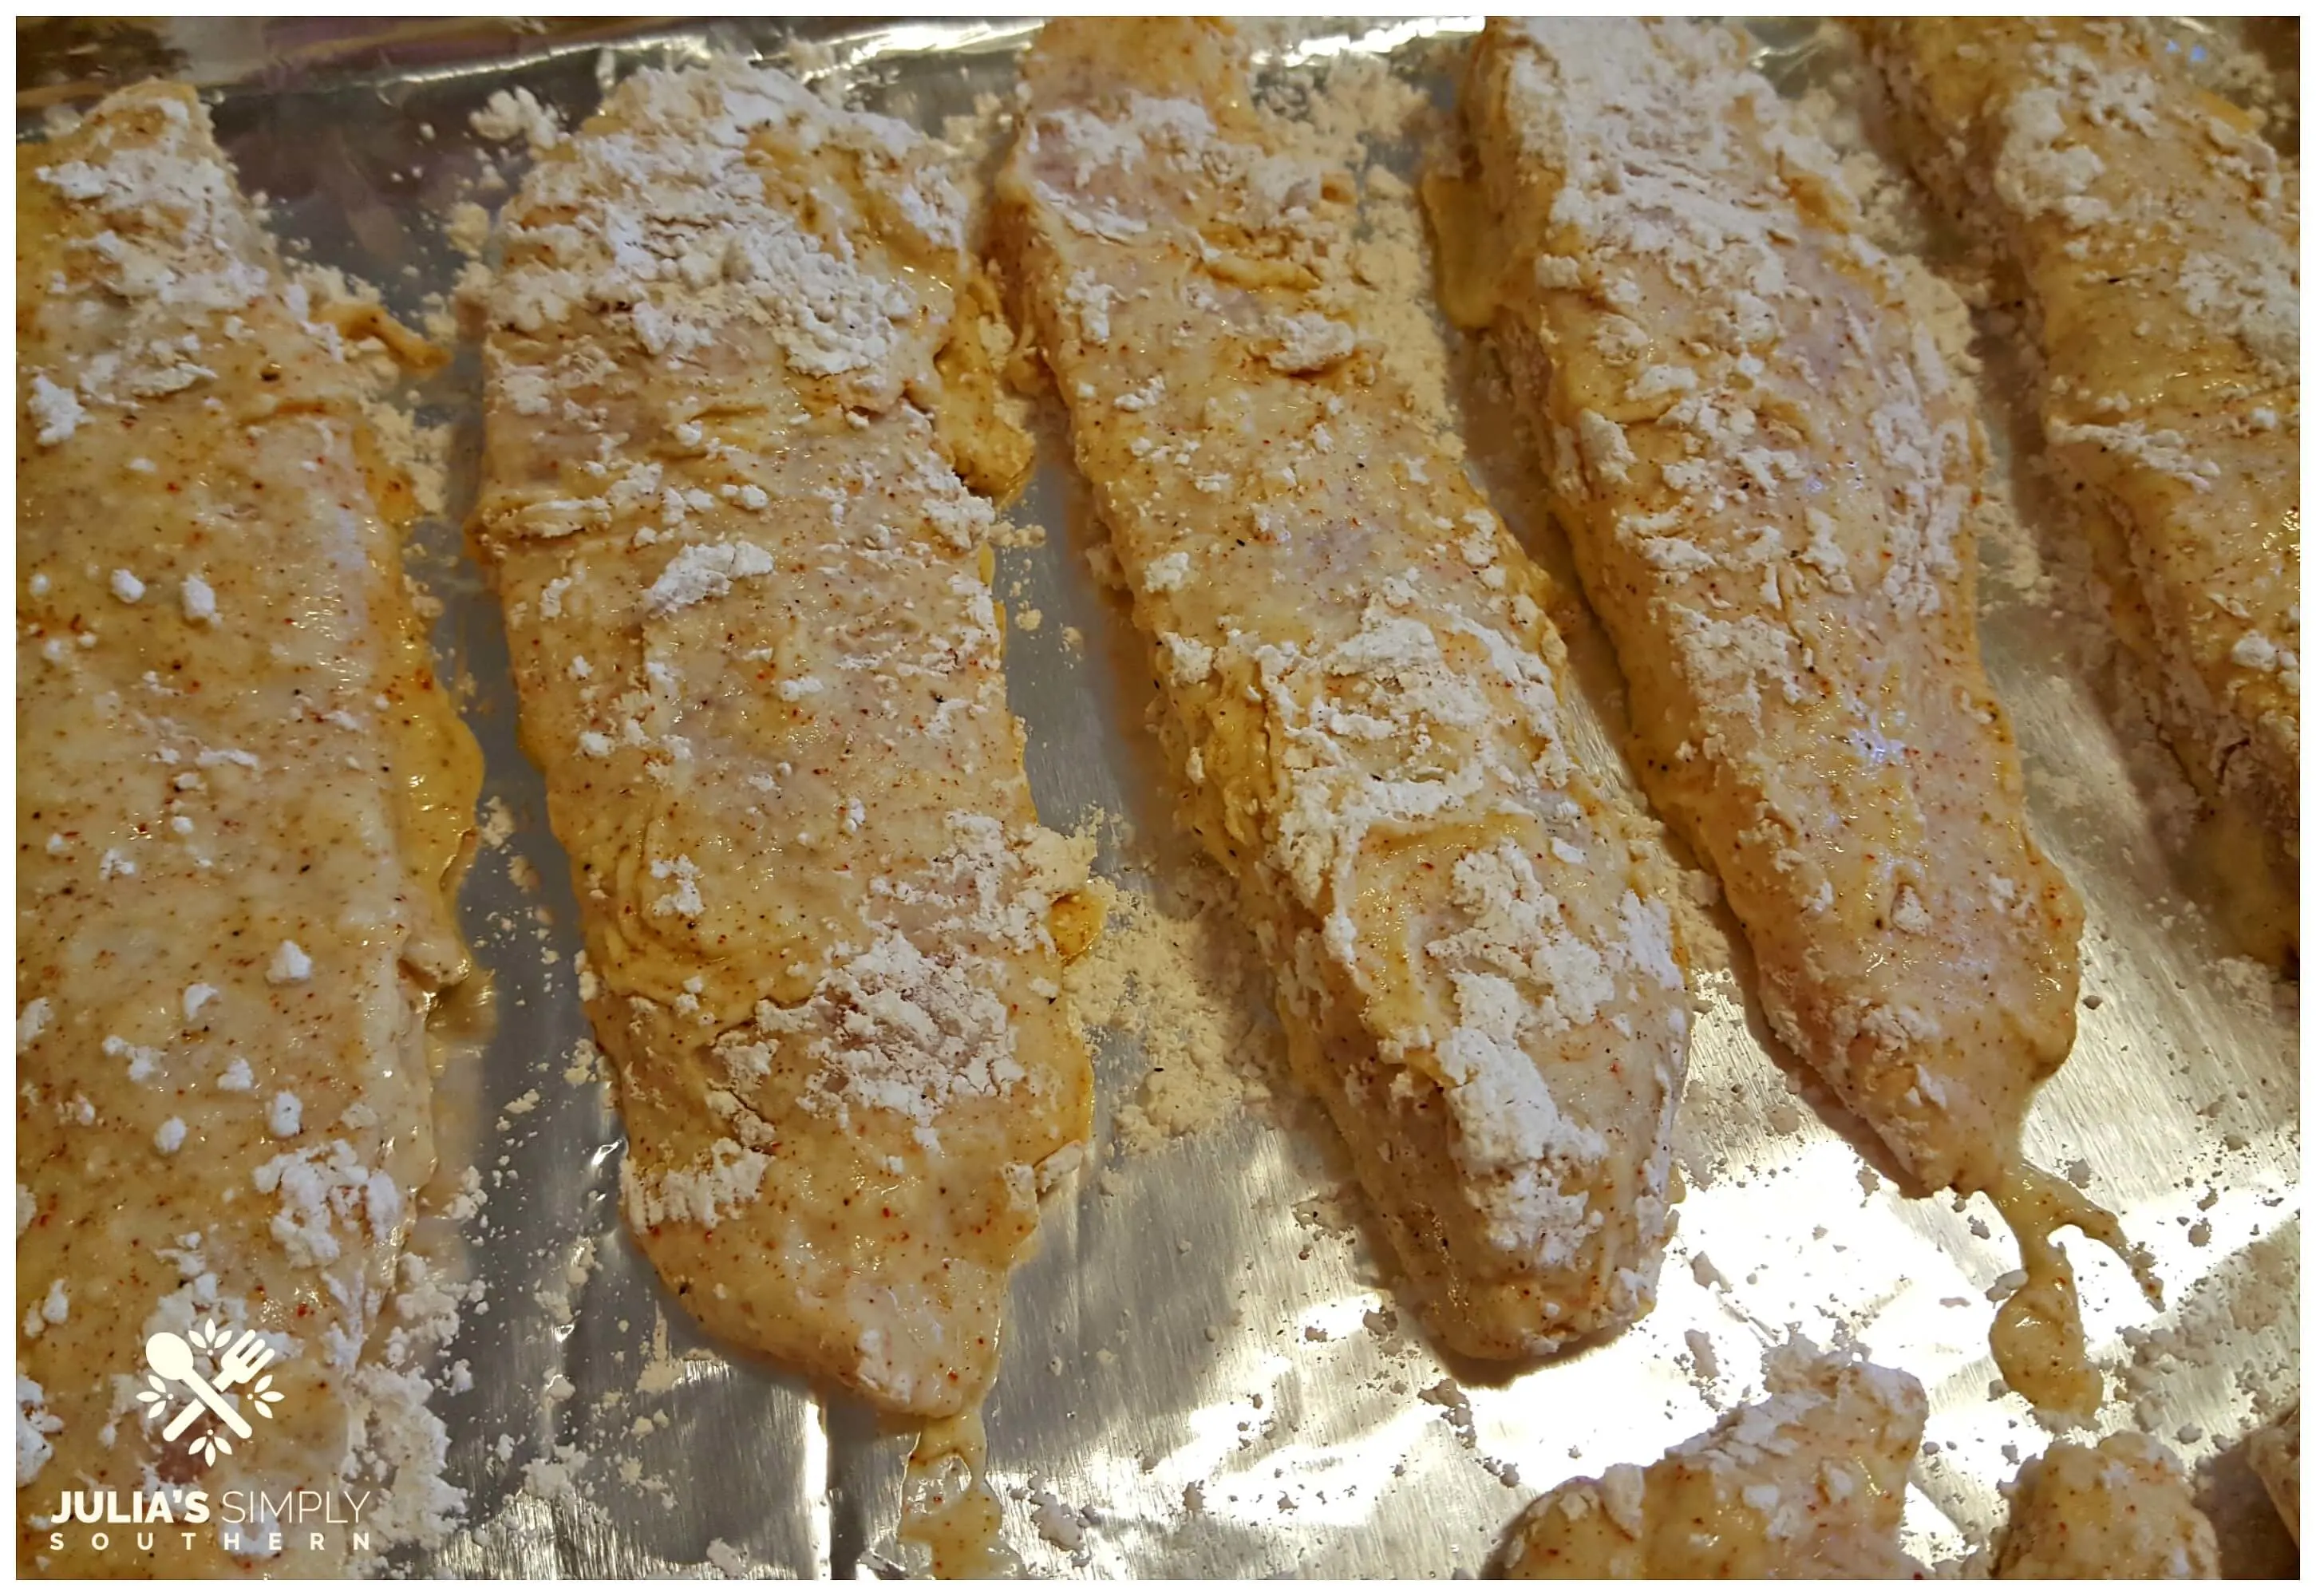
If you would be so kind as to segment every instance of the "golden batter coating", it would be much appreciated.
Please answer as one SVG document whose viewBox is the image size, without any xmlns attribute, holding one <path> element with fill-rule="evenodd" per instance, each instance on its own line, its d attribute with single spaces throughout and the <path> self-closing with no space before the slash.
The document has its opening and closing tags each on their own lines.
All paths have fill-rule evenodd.
<svg viewBox="0 0 2316 1596">
<path fill-rule="evenodd" d="M 2133 21 L 1974 18 L 1876 21 L 1864 24 L 1870 49 L 1893 93 L 1913 168 L 2021 280 L 2040 357 L 2040 408 L 2050 468 L 2096 540 L 2118 548 L 2107 563 L 2119 636 L 2142 663 L 2158 721 L 2205 793 L 2240 792 L 2296 852 L 2299 806 L 2299 252 L 2297 171 L 2282 164 L 2247 114 L 2193 85 L 2184 66 Z"/>
<path fill-rule="evenodd" d="M 1628 1465 L 1564 1484 L 1537 1499 L 1514 1522 L 1502 1556 L 1502 1573 L 1512 1578 L 1710 1579 L 1909 1578 L 1921 1572 L 1897 1542 L 1907 1476 L 1922 1438 L 1928 1402 L 1913 1378 L 1847 1355 L 1823 1355 L 1799 1341 L 1770 1354 L 1765 1398 L 1728 1414 L 1708 1432 L 1682 1444 L 1645 1469 Z"/>
<path fill-rule="evenodd" d="M 1543 20 L 1492 22 L 1475 49 L 1463 98 L 1482 184 L 1476 206 L 1441 192 L 1438 215 L 1483 214 L 1499 268 L 1457 308 L 1492 324 L 1546 462 L 1553 504 L 1626 673 L 1643 786 L 1716 872 L 1758 962 L 1763 1005 L 1778 1036 L 1878 1133 L 1923 1187 L 1999 1185 L 2035 1085 L 2064 1060 L 2073 1039 L 2080 904 L 2027 832 L 2019 758 L 1978 654 L 1971 513 L 1983 449 L 1968 396 L 1916 312 L 1920 279 L 1869 243 L 1830 151 L 1744 61 L 1733 33 L 1696 23 Z"/>
<path fill-rule="evenodd" d="M 1628 1323 L 1650 1305 L 1668 1228 L 1669 1123 L 1685 1065 L 1688 1015 L 1661 870 L 1611 779 L 1586 767 L 1564 736 L 1565 657 L 1540 604 L 1544 581 L 1467 480 L 1458 446 L 1392 371 L 1351 268 L 1354 184 L 1289 126 L 1251 107 L 1243 47 L 1225 25 L 1181 20 L 1048 23 L 1027 60 L 1024 123 L 1001 181 L 999 235 L 1145 633 L 1154 646 L 1162 736 L 1182 777 L 1184 822 L 1231 874 L 1273 974 L 1296 1071 L 1329 1108 L 1437 1335 L 1467 1355 L 1518 1358 Z"/>
<path fill-rule="evenodd" d="M 2211 1523 L 2194 1504 L 2191 1483 L 2176 1456 L 2142 1434 L 2126 1432 L 2109 1436 L 2094 1446 L 2060 1440 L 2022 1468 L 2009 1492 L 2012 1511 L 1995 1554 L 1994 1577 L 2000 1579 L 2211 1579 L 2220 1577 L 2216 1538 Z"/>
<path fill-rule="evenodd" d="M 1002 623 L 989 591 L 991 511 L 950 464 L 981 441 L 943 425 L 937 362 L 969 281 L 961 204 L 924 140 L 895 121 L 833 109 L 778 71 L 729 64 L 631 77 L 584 128 L 542 156 L 503 218 L 507 261 L 490 299 L 485 472 L 472 536 L 503 602 L 527 747 L 547 774 L 551 826 L 571 857 L 590 961 L 583 997 L 619 1077 L 628 1221 L 663 1277 L 706 1326 L 904 1413 L 950 1415 L 973 1403 L 993 1375 L 1008 1272 L 1032 1241 L 1042 1188 L 1074 1164 L 1091 1121 L 1091 1067 L 1062 1011 L 1049 912 L 1082 878 L 1083 858 L 1037 823 L 1001 673 Z"/>
<path fill-rule="evenodd" d="M 380 1361 L 375 1338 L 423 1266 L 404 1253 L 419 1189 L 435 1167 L 426 1020 L 436 994 L 468 972 L 448 897 L 472 830 L 480 760 L 440 685 L 401 574 L 399 529 L 410 490 L 374 456 L 349 341 L 285 277 L 189 88 L 153 84 L 114 94 L 68 133 L 18 149 L 18 1350 L 20 1573 L 226 1574 L 240 1567 L 223 1538 L 263 1555 L 261 1528 L 226 1522 L 224 1493 L 393 1486 L 396 1506 L 366 1523 L 381 1537 L 437 1529 L 458 1493 L 438 1479 L 445 1436 L 416 1403 L 424 1381 Z M 148 1335 L 188 1336 L 206 1322 L 265 1337 L 271 1361 L 224 1387 L 249 1431 L 205 1467 L 188 1453 L 212 1422 L 165 1437 L 186 1397 L 140 1407 Z M 45 1527 L 64 1492 L 154 1490 L 164 1484 L 207 1492 L 211 1520 L 169 1530 L 151 1556 Z M 268 1573 L 338 1573 L 352 1542 L 334 1530 L 321 1549 L 290 1533 Z M 262 1378 L 281 1399 L 270 1417 L 254 1399 Z"/>
<path fill-rule="evenodd" d="M 2250 1436 L 2247 1448 L 2249 1462 L 2265 1486 L 2275 1506 L 2295 1541 L 2299 1539 L 2300 1462 L 2300 1417 L 2297 1404 L 2274 1424 L 2263 1427 Z"/>
</svg>

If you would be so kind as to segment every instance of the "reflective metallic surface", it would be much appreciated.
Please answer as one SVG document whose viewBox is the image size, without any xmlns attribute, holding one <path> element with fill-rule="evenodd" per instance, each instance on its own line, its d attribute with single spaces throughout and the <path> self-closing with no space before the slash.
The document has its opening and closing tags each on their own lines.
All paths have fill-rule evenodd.
<svg viewBox="0 0 2316 1596">
<path fill-rule="evenodd" d="M 1510 1515 L 1539 1488 L 1622 1461 L 1646 1462 L 1758 1387 L 1761 1349 L 1794 1326 L 1821 1341 L 1853 1336 L 1929 1389 L 1933 1417 L 1906 1508 L 1911 1550 L 1933 1559 L 1982 1543 L 2003 1512 L 1997 1487 L 2047 1441 L 2018 1396 L 1990 1393 L 1989 1289 L 2017 1261 L 1986 1203 L 1906 1198 L 1861 1155 L 1821 1093 L 1795 1080 L 1746 1000 L 1741 948 L 1734 968 L 1707 972 L 1679 1137 L 1688 1192 L 1655 1313 L 1618 1340 L 1523 1370 L 1443 1365 L 1394 1300 L 1330 1130 L 1293 1101 L 1120 1161 L 1107 1129 L 1143 1072 L 1132 1038 L 1104 1041 L 1099 1157 L 1049 1200 L 1042 1253 L 1017 1276 L 1004 1369 L 986 1408 L 991 1481 L 1004 1497 L 1006 1547 L 1031 1574 L 1437 1575 L 1482 1567 Z M 624 1237 L 616 1207 L 619 1120 L 580 1044 L 575 907 L 535 773 L 517 747 L 503 638 L 455 530 L 473 487 L 478 373 L 470 347 L 425 391 L 421 420 L 452 427 L 447 519 L 429 525 L 414 570 L 447 606 L 438 628 L 512 831 L 479 857 L 464 895 L 469 932 L 499 986 L 499 1034 L 444 1081 L 446 1168 L 477 1167 L 489 1199 L 465 1248 L 481 1288 L 457 1345 L 474 1386 L 436 1402 L 454 1437 L 448 1476 L 468 1493 L 468 1526 L 413 1572 L 615 1577 L 696 1570 L 848 1575 L 905 1571 L 895 1533 L 908 1435 L 704 1341 Z M 2155 1253 L 2168 1306 L 2150 1310 L 2116 1259 L 2075 1242 L 2093 1355 L 2117 1376 L 2102 1428 L 2144 1425 L 2205 1473 L 2231 1573 L 2290 1572 L 2297 1556 L 2241 1462 L 2243 1433 L 2289 1401 L 2298 1369 L 2297 992 L 2242 957 L 2209 910 L 2208 842 L 2170 820 L 2179 779 L 2143 745 L 2060 613 L 2096 615 L 2042 557 L 2066 533 L 2023 490 L 2029 531 L 1982 548 L 1982 638 L 2026 758 L 2037 834 L 2088 902 L 2080 1040 L 2028 1124 L 2026 1154 L 2047 1169 L 2088 1165 L 2090 1192 Z M 462 265 L 441 226 L 490 156 L 467 122 L 494 88 L 521 84 L 575 122 L 626 70 L 786 42 L 779 23 L 655 28 L 218 21 L 31 26 L 21 37 L 20 111 L 75 96 L 76 83 L 167 70 L 217 87 L 218 128 L 248 186 L 272 197 L 275 228 L 312 259 L 374 283 L 414 320 Z M 1125 617 L 1089 576 L 1065 457 L 1053 446 L 1013 521 L 1046 529 L 1043 545 L 1002 551 L 998 587 L 1016 617 L 1008 675 L 1047 824 L 1121 817 L 1162 862 L 1180 860 L 1155 752 L 1141 728 L 1147 675 Z M 1009 86 L 1029 24 L 949 22 L 879 27 L 815 23 L 809 67 L 842 75 L 869 104 L 931 129 Z M 1443 101 L 1463 21 L 1394 26 L 1307 22 L 1274 65 L 1289 75 L 1347 51 L 1384 52 Z M 1484 405 L 1467 406 L 1474 458 L 1501 508 L 1555 574 L 1569 570 L 1556 534 L 1524 506 L 1519 441 Z M 1615 673 L 1581 611 L 1570 626 L 1594 747 L 1608 748 Z M 1760 29 L 1784 87 L 1838 82 L 1807 26 Z M 1108 846 L 1100 867 L 1129 886 L 1154 884 Z"/>
</svg>

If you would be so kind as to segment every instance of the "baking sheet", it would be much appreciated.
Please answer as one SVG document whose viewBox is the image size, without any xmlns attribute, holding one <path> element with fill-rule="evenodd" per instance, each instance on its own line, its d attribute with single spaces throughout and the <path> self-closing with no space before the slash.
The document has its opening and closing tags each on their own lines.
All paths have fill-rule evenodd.
<svg viewBox="0 0 2316 1596">
<path fill-rule="evenodd" d="M 1931 1392 L 1930 1439 L 1908 1487 L 1909 1547 L 1931 1562 L 1982 1544 L 2002 1513 L 1997 1485 L 2047 1441 L 2018 1396 L 1991 1394 L 1988 1289 L 2016 1261 L 1989 1205 L 1902 1197 L 1780 1060 L 1736 973 L 1699 971 L 1705 992 L 1678 1139 L 1688 1190 L 1654 1314 L 1613 1342 L 1520 1371 L 1443 1362 L 1394 1300 L 1331 1132 L 1293 1098 L 1129 1158 L 1110 1146 L 1113 1115 L 1139 1091 L 1145 1063 L 1133 1036 L 1100 1038 L 1098 1159 L 1048 1202 L 1040 1253 L 1016 1278 L 1003 1372 L 986 1406 L 991 1482 L 1005 1499 L 1005 1548 L 1033 1574 L 1440 1575 L 1481 1568 L 1513 1511 L 1563 1477 L 1652 1458 L 1759 1387 L 1761 1350 L 1795 1326 L 1822 1342 L 1852 1336 Z M 487 758 L 488 840 L 462 895 L 468 930 L 499 990 L 498 1035 L 444 1082 L 446 1169 L 477 1168 L 489 1200 L 466 1236 L 481 1289 L 447 1359 L 467 1361 L 473 1388 L 436 1401 L 454 1439 L 447 1475 L 469 1498 L 463 1529 L 396 1565 L 411 1573 L 619 1577 L 692 1572 L 882 1576 L 911 1566 L 895 1536 L 908 1435 L 699 1335 L 625 1237 L 617 1210 L 619 1120 L 583 1046 L 575 909 L 536 774 L 519 752 L 503 636 L 455 531 L 473 488 L 478 372 L 471 347 L 425 392 L 421 421 L 450 428 L 445 514 L 423 527 L 413 569 L 445 606 L 436 631 Z M 2155 1253 L 2169 1306 L 2150 1311 L 2114 1258 L 2074 1244 L 2093 1355 L 2121 1376 L 2101 1429 L 2143 1424 L 2203 1471 L 2230 1573 L 2290 1573 L 2297 1556 L 2241 1462 L 2240 1436 L 2297 1390 L 2299 1217 L 2297 991 L 2244 958 L 2202 905 L 2177 787 L 2059 611 L 2083 602 L 2044 568 L 2057 532 L 2030 513 L 2028 530 L 1982 552 L 1982 640 L 2026 756 L 2036 833 L 2088 905 L 2080 1040 L 2028 1123 L 2026 1154 L 2047 1168 L 2089 1165 L 2091 1193 Z M 628 70 L 735 50 L 800 58 L 875 107 L 933 130 L 1009 87 L 1031 23 L 489 24 L 221 20 L 34 25 L 20 32 L 20 113 L 160 70 L 213 87 L 220 137 L 286 241 L 372 284 L 414 322 L 465 264 L 442 227 L 492 159 L 517 178 L 521 162 L 471 137 L 468 120 L 493 90 L 520 84 L 575 123 Z M 1058 830 L 1099 823 L 1105 875 L 1162 896 L 1185 868 L 1143 717 L 1140 646 L 1082 557 L 1090 539 L 1062 456 L 1051 449 L 1012 520 L 1047 530 L 1043 545 L 1000 552 L 1000 593 L 1043 624 L 1011 636 L 1007 673 L 1041 814 Z M 1287 77 L 1345 55 L 1378 55 L 1442 98 L 1456 41 L 1478 21 L 1300 22 L 1272 56 Z M 1474 409 L 1474 451 L 1501 508 L 1550 567 L 1568 569 L 1556 533 L 1525 507 L 1513 441 L 1491 437 Z M 1807 23 L 1759 28 L 1783 87 L 1824 87 L 1839 65 Z M 1571 646 L 1601 682 L 1599 638 L 1579 615 Z M 1581 736 L 1608 748 L 1609 698 L 1591 695 Z"/>
</svg>

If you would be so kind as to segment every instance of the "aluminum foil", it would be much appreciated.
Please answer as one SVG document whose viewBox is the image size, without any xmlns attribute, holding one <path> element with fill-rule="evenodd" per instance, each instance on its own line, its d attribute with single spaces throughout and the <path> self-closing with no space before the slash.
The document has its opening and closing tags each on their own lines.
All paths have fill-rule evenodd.
<svg viewBox="0 0 2316 1596">
<path fill-rule="evenodd" d="M 1034 1574 L 1434 1576 L 1481 1569 L 1514 1511 L 1565 1476 L 1652 1458 L 1759 1387 L 1762 1350 L 1795 1327 L 1822 1342 L 1852 1337 L 1924 1382 L 1933 1411 L 1905 1507 L 1910 1548 L 1932 1562 L 1983 1544 L 2003 1513 L 1997 1486 L 2049 1439 L 1997 1379 L 1986 1342 L 1992 1288 L 2016 1259 L 1986 1203 L 1904 1198 L 1772 1043 L 1738 972 L 1707 972 L 1679 1138 L 1688 1191 L 1655 1312 L 1612 1342 L 1519 1370 L 1444 1362 L 1394 1300 L 1331 1131 L 1292 1101 L 1121 1161 L 1108 1129 L 1145 1067 L 1132 1036 L 1101 1039 L 1099 1165 L 1049 1199 L 1039 1254 L 1017 1275 L 1003 1372 L 986 1405 L 990 1482 L 1003 1499 L 1005 1550 Z M 462 896 L 468 931 L 499 994 L 496 1036 L 443 1078 L 446 1170 L 479 1169 L 489 1201 L 462 1240 L 479 1292 L 455 1346 L 473 1386 L 436 1402 L 454 1437 L 447 1476 L 468 1495 L 465 1528 L 401 1565 L 420 1574 L 625 1577 L 691 1571 L 869 1577 L 909 1571 L 896 1532 L 908 1434 L 698 1333 L 626 1238 L 617 1210 L 619 1119 L 583 1048 L 575 908 L 536 773 L 519 751 L 503 635 L 456 531 L 473 493 L 480 385 L 471 346 L 422 396 L 421 421 L 451 429 L 445 513 L 422 528 L 413 569 L 445 606 L 436 631 L 487 758 L 487 839 Z M 2080 1040 L 2026 1128 L 2027 1155 L 2049 1169 L 2089 1166 L 2091 1190 L 2156 1256 L 2168 1306 L 2149 1309 L 2115 1259 L 2074 1244 L 2093 1355 L 2118 1375 L 2102 1429 L 2144 1425 L 2199 1467 L 2231 1574 L 2291 1573 L 2297 1555 L 2242 1463 L 2241 1436 L 2297 1387 L 2299 1173 L 2297 985 L 2275 981 L 2214 923 L 2205 877 L 2178 843 L 2177 780 L 2125 726 L 2097 666 L 2060 646 L 2037 551 L 2064 531 L 2032 517 L 2015 547 L 1985 549 L 1981 638 L 2026 754 L 2036 833 L 2088 904 Z M 224 143 L 293 250 L 372 283 L 414 321 L 463 265 L 442 225 L 492 162 L 515 178 L 521 162 L 472 138 L 468 120 L 494 90 L 521 85 L 575 124 L 627 71 L 737 50 L 790 59 L 930 131 L 1009 88 L 1032 23 L 489 24 L 207 19 L 158 24 L 52 21 L 20 29 L 20 116 L 157 71 L 210 87 Z M 1012 633 L 1007 673 L 1041 813 L 1060 830 L 1098 818 L 1153 845 L 1132 857 L 1107 845 L 1097 867 L 1130 887 L 1160 888 L 1180 858 L 1140 700 L 1148 678 L 1125 617 L 1089 576 L 1065 457 L 1052 450 L 1012 519 L 1047 529 L 1045 543 L 1000 554 L 1000 591 L 1045 624 Z M 1304 20 L 1270 56 L 1273 74 L 1311 73 L 1344 52 L 1379 55 L 1445 105 L 1464 18 L 1390 25 Z M 1764 62 L 1789 92 L 1841 85 L 1840 60 L 1809 24 L 1759 24 Z M 1499 503 L 1549 566 L 1568 569 L 1554 531 L 1520 508 L 1505 463 Z M 1613 702 L 1595 695 L 1582 736 L 1607 749 Z M 1511 459 L 1474 414 L 1475 459 Z M 1603 657 L 1581 616 L 1571 646 Z"/>
</svg>

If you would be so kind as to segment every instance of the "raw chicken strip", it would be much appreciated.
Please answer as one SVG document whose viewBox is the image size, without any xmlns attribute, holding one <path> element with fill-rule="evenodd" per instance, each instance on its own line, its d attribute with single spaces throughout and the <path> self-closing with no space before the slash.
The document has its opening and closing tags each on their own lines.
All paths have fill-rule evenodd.
<svg viewBox="0 0 2316 1596">
<path fill-rule="evenodd" d="M 1351 177 L 1301 147 L 1296 130 L 1250 107 L 1244 51 L 1226 25 L 1176 20 L 1049 23 L 1027 59 L 1024 124 L 1002 179 L 1000 235 L 1144 631 L 1155 647 L 1161 734 L 1184 780 L 1184 822 L 1231 874 L 1275 978 L 1295 1068 L 1329 1108 L 1437 1335 L 1474 1357 L 1527 1357 L 1630 1322 L 1651 1304 L 1669 1221 L 1670 1127 L 1688 1036 L 1681 954 L 1670 929 L 1662 873 L 1609 776 L 1585 767 L 1566 740 L 1564 655 L 1541 606 L 1542 579 L 1467 480 L 1458 448 L 1387 368 L 1349 262 L 1357 214 Z"/>
<path fill-rule="evenodd" d="M 1009 1271 L 1032 1244 L 1041 1189 L 1074 1164 L 1090 1130 L 1091 1067 L 1061 1008 L 1053 911 L 1082 878 L 1083 857 L 1037 823 L 1001 671 L 1001 622 L 990 593 L 992 508 L 958 478 L 978 441 L 941 401 L 936 356 L 969 323 L 962 203 L 925 141 L 895 121 L 834 109 L 778 71 L 726 64 L 632 76 L 586 126 L 541 156 L 504 218 L 507 263 L 491 296 L 485 470 L 473 537 L 503 601 L 526 745 L 547 775 L 550 824 L 570 855 L 591 964 L 582 996 L 619 1074 L 627 1219 L 663 1278 L 705 1326 L 900 1413 L 944 1417 L 968 1408 L 993 1377 Z"/>
</svg>

